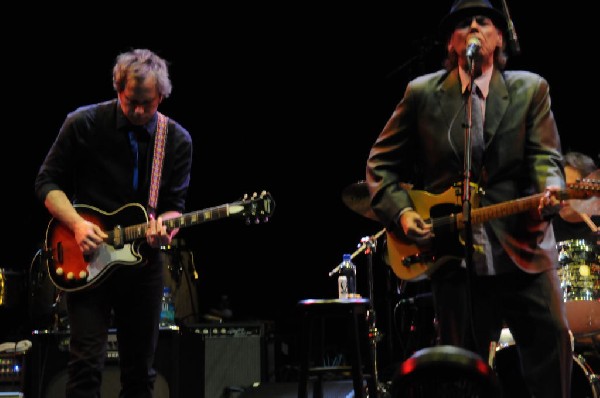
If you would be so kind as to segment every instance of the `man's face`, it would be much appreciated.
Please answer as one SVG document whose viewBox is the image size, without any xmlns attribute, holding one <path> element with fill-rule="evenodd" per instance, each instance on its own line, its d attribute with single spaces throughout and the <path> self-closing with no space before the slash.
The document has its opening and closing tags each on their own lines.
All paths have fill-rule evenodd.
<svg viewBox="0 0 600 398">
<path fill-rule="evenodd" d="M 496 27 L 491 19 L 484 16 L 479 15 L 468 17 L 458 22 L 448 42 L 448 51 L 457 53 L 461 65 L 467 65 L 466 50 L 468 40 L 475 36 L 480 41 L 481 45 L 479 53 L 482 66 L 493 66 L 495 47 L 502 47 L 503 41 L 502 31 Z"/>
<path fill-rule="evenodd" d="M 158 92 L 156 84 L 156 80 L 154 76 L 149 76 L 143 82 L 139 82 L 134 78 L 129 78 L 123 91 L 118 93 L 118 96 L 122 110 L 127 119 L 134 125 L 144 125 L 151 119 L 156 112 L 161 101 L 162 97 Z"/>
</svg>

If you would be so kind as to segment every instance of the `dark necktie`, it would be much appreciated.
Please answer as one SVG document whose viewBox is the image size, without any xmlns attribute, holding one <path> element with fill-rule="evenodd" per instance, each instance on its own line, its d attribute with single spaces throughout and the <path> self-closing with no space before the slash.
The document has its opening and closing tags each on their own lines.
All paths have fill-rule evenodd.
<svg viewBox="0 0 600 398">
<path fill-rule="evenodd" d="M 477 86 L 474 86 L 472 96 L 471 132 L 472 164 L 473 175 L 478 177 L 480 175 L 480 171 L 482 167 L 482 162 L 484 147 L 484 140 L 483 135 L 484 127 L 483 106 L 484 100 L 481 96 L 480 91 Z"/>
<path fill-rule="evenodd" d="M 137 190 L 138 186 L 139 171 L 138 166 L 139 155 L 137 133 L 134 129 L 129 132 L 129 137 L 133 158 L 134 166 L 133 175 L 133 179 L 132 183 L 134 190 Z"/>
</svg>

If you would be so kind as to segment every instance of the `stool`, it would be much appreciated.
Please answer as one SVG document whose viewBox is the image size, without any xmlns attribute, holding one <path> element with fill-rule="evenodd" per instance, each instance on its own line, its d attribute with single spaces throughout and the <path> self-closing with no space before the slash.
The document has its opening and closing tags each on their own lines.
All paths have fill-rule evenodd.
<svg viewBox="0 0 600 398">
<path fill-rule="evenodd" d="M 369 328 L 367 316 L 371 300 L 363 298 L 351 298 L 349 299 L 307 299 L 299 301 L 298 307 L 302 320 L 302 326 L 300 342 L 300 367 L 298 393 L 298 398 L 308 398 L 307 391 L 308 380 L 311 375 L 317 375 L 317 380 L 313 389 L 313 398 L 322 398 L 322 375 L 327 372 L 342 373 L 351 371 L 355 398 L 365 398 L 363 383 L 366 379 L 369 398 L 377 398 L 377 385 L 375 363 L 368 332 Z M 315 321 L 321 321 L 331 317 L 338 317 L 345 318 L 351 344 L 348 351 L 351 366 L 338 366 L 316 367 L 310 366 L 311 353 L 313 349 L 312 344 L 313 325 Z M 362 347 L 368 347 L 368 355 L 363 366 L 361 351 Z"/>
</svg>

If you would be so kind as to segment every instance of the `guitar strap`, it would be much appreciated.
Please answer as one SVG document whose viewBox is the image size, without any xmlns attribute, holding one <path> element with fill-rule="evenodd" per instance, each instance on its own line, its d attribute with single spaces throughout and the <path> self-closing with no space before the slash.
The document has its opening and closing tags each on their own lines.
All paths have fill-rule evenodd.
<svg viewBox="0 0 600 398">
<path fill-rule="evenodd" d="M 150 183 L 148 204 L 147 209 L 149 216 L 156 216 L 157 203 L 164 156 L 164 150 L 168 128 L 168 117 L 157 111 L 158 115 L 158 118 L 155 137 L 152 171 Z"/>
</svg>

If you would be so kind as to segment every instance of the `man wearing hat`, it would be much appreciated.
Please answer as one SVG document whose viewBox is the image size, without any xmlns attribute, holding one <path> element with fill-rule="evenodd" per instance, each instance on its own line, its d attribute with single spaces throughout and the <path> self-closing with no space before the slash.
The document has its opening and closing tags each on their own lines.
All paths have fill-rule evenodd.
<svg viewBox="0 0 600 398">
<path fill-rule="evenodd" d="M 509 327 L 517 347 L 528 397 L 569 397 L 573 357 L 568 325 L 557 272 L 558 256 L 554 234 L 550 221 L 560 206 L 554 192 L 565 187 L 560 140 L 551 108 L 548 82 L 539 75 L 524 71 L 506 71 L 507 18 L 487 0 L 456 0 L 441 24 L 440 31 L 446 41 L 447 57 L 442 70 L 416 78 L 408 84 L 403 97 L 373 145 L 367 163 L 366 174 L 373 210 L 386 229 L 403 242 L 414 242 L 422 255 L 410 258 L 432 267 L 430 277 L 440 344 L 460 346 L 474 351 L 487 361 L 491 352 L 490 343 L 498 341 L 503 327 Z M 501 204 L 542 193 L 534 208 L 517 209 L 514 214 L 499 214 L 456 231 L 441 228 L 441 220 L 452 220 L 451 214 L 468 217 L 478 207 Z M 435 196 L 452 192 L 466 183 L 478 185 L 468 195 L 459 189 L 454 203 L 435 203 Z M 401 183 L 411 183 L 414 191 L 421 190 L 433 195 L 428 203 L 415 203 L 416 196 Z M 504 385 L 505 397 L 513 393 Z"/>
</svg>

